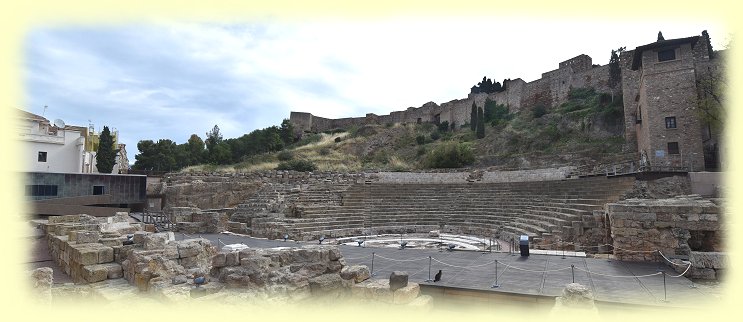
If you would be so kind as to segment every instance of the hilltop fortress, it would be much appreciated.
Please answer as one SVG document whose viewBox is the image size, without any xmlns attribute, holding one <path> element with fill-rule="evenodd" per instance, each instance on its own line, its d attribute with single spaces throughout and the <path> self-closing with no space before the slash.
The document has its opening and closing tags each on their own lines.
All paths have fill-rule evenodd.
<svg viewBox="0 0 743 322">
<path fill-rule="evenodd" d="M 621 79 L 620 86 L 624 104 L 624 126 L 627 145 L 638 153 L 640 161 L 646 165 L 681 167 L 699 170 L 704 169 L 719 169 L 718 135 L 700 120 L 696 108 L 700 80 L 721 68 L 722 61 L 712 49 L 707 31 L 700 36 L 658 41 L 623 52 L 620 57 Z M 329 119 L 302 112 L 291 112 L 290 119 L 298 134 L 304 132 L 320 132 L 370 124 L 407 123 L 433 123 L 448 122 L 458 127 L 469 122 L 472 103 L 482 108 L 488 99 L 507 106 L 511 113 L 541 105 L 551 109 L 567 101 L 570 90 L 574 88 L 593 88 L 598 92 L 610 93 L 609 80 L 609 65 L 593 65 L 591 57 L 583 54 L 559 63 L 558 69 L 543 73 L 541 78 L 528 83 L 519 78 L 505 82 L 505 91 L 494 93 L 470 93 L 467 98 L 454 100 L 439 105 L 433 102 L 384 115 L 368 114 L 364 117 Z"/>
</svg>

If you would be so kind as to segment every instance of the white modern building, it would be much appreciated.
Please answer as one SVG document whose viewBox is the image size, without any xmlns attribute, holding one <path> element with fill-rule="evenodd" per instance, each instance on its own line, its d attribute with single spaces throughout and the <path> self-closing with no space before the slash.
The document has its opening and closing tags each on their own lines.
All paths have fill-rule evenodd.
<svg viewBox="0 0 743 322">
<path fill-rule="evenodd" d="M 70 126 L 59 120 L 52 122 L 41 116 L 18 109 L 18 131 L 23 155 L 22 162 L 23 168 L 19 171 L 36 172 L 81 173 L 98 173 L 96 166 L 96 153 L 98 146 L 99 133 L 95 132 L 93 127 Z M 115 129 L 112 133 L 115 143 L 119 150 L 112 174 L 127 173 L 129 169 L 128 161 L 124 144 L 118 144 L 118 133 Z"/>
<path fill-rule="evenodd" d="M 23 167 L 22 171 L 37 172 L 47 172 L 78 173 L 82 172 L 83 157 L 86 139 L 84 128 L 64 125 L 60 120 L 55 124 L 50 123 L 48 119 L 38 115 L 19 110 L 19 116 L 18 129 L 19 139 L 23 142 L 21 146 L 23 156 L 22 161 Z"/>
</svg>

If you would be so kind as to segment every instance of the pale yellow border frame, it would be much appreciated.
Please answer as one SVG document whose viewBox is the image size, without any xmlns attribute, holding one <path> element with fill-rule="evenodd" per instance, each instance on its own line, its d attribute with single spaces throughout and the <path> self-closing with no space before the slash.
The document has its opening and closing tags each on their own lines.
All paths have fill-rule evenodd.
<svg viewBox="0 0 743 322">
<path fill-rule="evenodd" d="M 248 19 L 378 19 L 391 16 L 495 16 L 522 16 L 526 19 L 556 18 L 560 19 L 601 18 L 631 21 L 661 18 L 693 21 L 697 19 L 722 21 L 730 32 L 738 31 L 740 17 L 734 14 L 741 9 L 732 1 L 618 1 L 605 4 L 595 1 L 530 1 L 527 5 L 516 1 L 457 1 L 446 4 L 442 1 L 376 1 L 372 4 L 353 3 L 349 1 L 316 1 L 311 3 L 296 1 L 145 1 L 139 0 L 117 1 L 35 1 L 31 3 L 19 1 L 3 1 L 0 5 L 0 22 L 2 29 L 0 40 L 0 95 L 2 115 L 0 119 L 0 177 L 2 181 L 2 230 L 0 242 L 2 261 L 0 271 L 3 318 L 22 320 L 163 320 L 238 320 L 243 321 L 268 320 L 402 320 L 534 320 L 536 316 L 512 313 L 495 314 L 490 310 L 460 314 L 412 315 L 405 312 L 370 310 L 360 307 L 340 308 L 331 312 L 305 310 L 301 312 L 283 310 L 271 313 L 248 312 L 222 307 L 180 307 L 160 308 L 143 302 L 119 306 L 101 307 L 82 303 L 69 309 L 56 308 L 52 310 L 30 304 L 26 296 L 27 286 L 22 262 L 29 252 L 22 239 L 29 226 L 23 221 L 21 185 L 20 177 L 10 170 L 18 168 L 18 147 L 14 140 L 15 130 L 12 108 L 22 106 L 23 88 L 21 69 L 23 64 L 22 47 L 25 35 L 30 28 L 41 25 L 100 24 L 138 22 L 166 19 L 237 21 Z M 740 175 L 740 151 L 735 145 L 735 138 L 741 138 L 741 110 L 736 108 L 742 102 L 740 93 L 731 91 L 728 139 L 730 149 L 727 162 L 729 166 L 727 178 L 729 201 L 727 221 L 731 228 L 727 245 L 731 250 L 732 266 L 726 284 L 740 286 L 740 261 L 737 255 L 740 229 L 736 214 L 740 208 Z M 729 287 L 719 307 L 710 307 L 710 311 L 680 315 L 674 311 L 635 316 L 641 320 L 678 319 L 732 320 L 741 318 L 737 313 L 742 304 L 736 302 L 735 287 Z M 741 55 L 734 47 L 729 60 L 731 89 L 740 89 Z M 581 320 L 581 316 L 569 316 L 556 319 Z M 623 320 L 628 317 L 618 313 L 613 319 Z"/>
</svg>

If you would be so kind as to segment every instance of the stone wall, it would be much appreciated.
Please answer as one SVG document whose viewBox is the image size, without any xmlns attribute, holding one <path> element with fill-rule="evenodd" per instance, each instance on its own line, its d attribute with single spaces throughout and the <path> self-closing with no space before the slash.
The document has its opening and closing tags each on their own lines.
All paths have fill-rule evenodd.
<svg viewBox="0 0 743 322">
<path fill-rule="evenodd" d="M 71 215 L 50 217 L 48 221 L 40 226 L 45 233 L 51 258 L 75 283 L 92 283 L 122 277 L 122 270 L 120 258 L 122 254 L 123 241 L 126 240 L 125 234 L 132 234 L 142 230 L 143 226 L 139 224 L 129 224 L 127 213 L 120 213 L 113 217 L 97 218 L 86 215 Z"/>
<path fill-rule="evenodd" d="M 351 126 L 359 126 L 367 124 L 406 123 L 435 123 L 436 121 L 454 123 L 457 128 L 470 122 L 470 112 L 473 101 L 478 107 L 484 107 L 486 99 L 492 100 L 499 104 L 506 105 L 511 112 L 517 112 L 524 108 L 530 108 L 537 105 L 542 105 L 548 108 L 554 107 L 568 100 L 568 93 L 573 88 L 591 87 L 600 92 L 608 92 L 608 65 L 600 66 L 593 66 L 591 57 L 584 55 L 580 55 L 559 63 L 559 68 L 542 74 L 542 78 L 526 83 L 520 77 L 505 84 L 506 90 L 496 93 L 470 93 L 467 98 L 457 99 L 437 105 L 431 101 L 419 107 L 409 107 L 405 110 L 392 112 L 388 115 L 378 115 L 369 114 L 365 117 L 331 119 L 315 116 L 309 113 L 299 112 L 291 112 L 290 119 L 294 126 L 296 133 L 309 132 L 321 132 L 340 128 L 345 129 Z"/>
<path fill-rule="evenodd" d="M 689 256 L 692 251 L 716 252 L 722 250 L 721 240 L 724 229 L 721 207 L 709 200 L 695 195 L 654 200 L 646 199 L 630 199 L 606 205 L 614 250 L 614 255 L 620 260 L 643 261 L 659 261 L 657 250 L 667 256 Z"/>
</svg>

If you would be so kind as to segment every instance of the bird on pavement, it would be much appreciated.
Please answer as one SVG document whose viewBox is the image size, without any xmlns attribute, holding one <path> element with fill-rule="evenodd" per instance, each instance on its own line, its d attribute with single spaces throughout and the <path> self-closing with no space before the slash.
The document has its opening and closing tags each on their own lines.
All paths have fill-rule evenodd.
<svg viewBox="0 0 743 322">
<path fill-rule="evenodd" d="M 448 250 L 451 251 L 457 246 L 454 244 L 448 244 Z"/>
<path fill-rule="evenodd" d="M 321 243 L 325 240 L 325 236 L 322 236 L 319 240 L 319 244 L 323 244 Z"/>
<path fill-rule="evenodd" d="M 404 241 L 400 243 L 400 249 L 405 249 L 405 246 L 406 248 L 408 242 L 406 241 Z"/>
<path fill-rule="evenodd" d="M 434 278 L 434 282 L 437 282 L 441 280 L 442 272 L 442 270 L 439 270 L 437 274 L 436 274 Z"/>
</svg>

